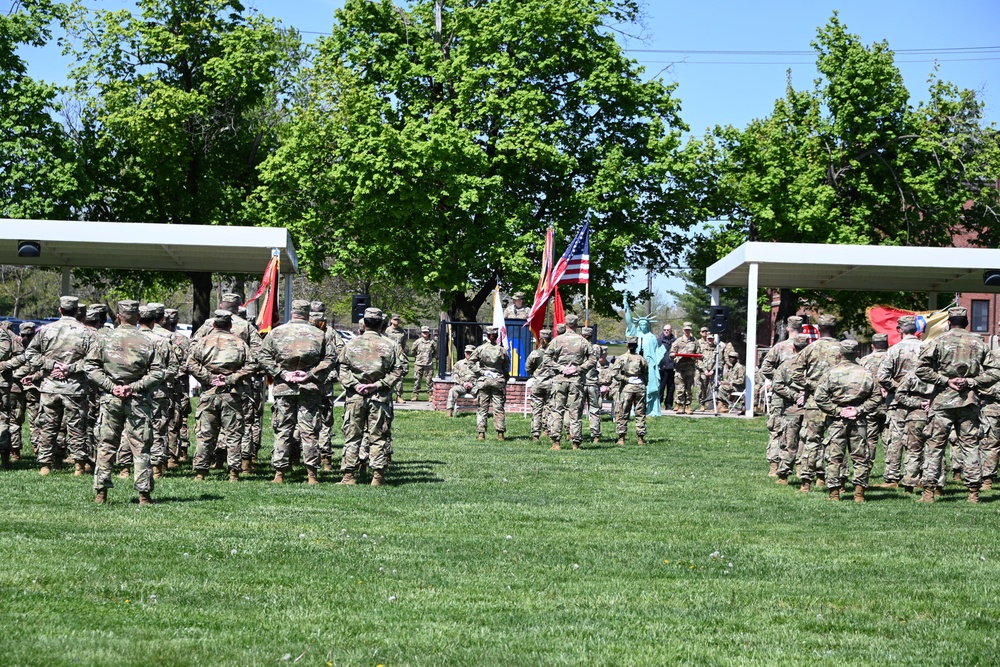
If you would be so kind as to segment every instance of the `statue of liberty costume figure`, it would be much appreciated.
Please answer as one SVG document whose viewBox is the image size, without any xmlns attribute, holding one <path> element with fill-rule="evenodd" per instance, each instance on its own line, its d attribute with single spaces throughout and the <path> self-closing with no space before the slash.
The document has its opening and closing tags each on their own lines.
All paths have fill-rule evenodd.
<svg viewBox="0 0 1000 667">
<path fill-rule="evenodd" d="M 659 393 L 659 363 L 668 352 L 659 342 L 657 336 L 651 332 L 651 324 L 657 320 L 651 316 L 643 316 L 634 321 L 626 297 L 624 301 L 624 306 L 626 326 L 626 336 L 636 336 L 638 340 L 637 352 L 645 358 L 649 367 L 649 377 L 646 390 L 646 417 L 661 416 Z"/>
</svg>

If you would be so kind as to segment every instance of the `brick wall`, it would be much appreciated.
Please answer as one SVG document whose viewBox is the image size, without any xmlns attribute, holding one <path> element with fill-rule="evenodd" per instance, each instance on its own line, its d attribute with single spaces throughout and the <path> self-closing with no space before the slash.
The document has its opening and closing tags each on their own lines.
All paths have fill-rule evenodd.
<svg viewBox="0 0 1000 667">
<path fill-rule="evenodd" d="M 506 411 L 523 413 L 528 399 L 528 393 L 525 381 L 515 381 L 507 383 L 506 406 Z M 442 411 L 446 409 L 448 393 L 455 382 L 449 379 L 434 378 L 433 382 L 432 395 L 432 409 Z M 477 405 L 475 398 L 461 397 L 458 406 L 471 408 Z"/>
</svg>

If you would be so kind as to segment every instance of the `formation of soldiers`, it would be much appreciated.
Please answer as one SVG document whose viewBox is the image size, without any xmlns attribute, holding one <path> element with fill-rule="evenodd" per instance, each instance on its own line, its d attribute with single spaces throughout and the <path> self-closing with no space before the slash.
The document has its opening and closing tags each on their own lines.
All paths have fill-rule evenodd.
<svg viewBox="0 0 1000 667">
<path fill-rule="evenodd" d="M 191 462 L 196 482 L 206 479 L 211 468 L 225 468 L 232 483 L 252 470 L 260 448 L 266 377 L 273 383 L 274 483 L 284 483 L 294 462 L 304 462 L 309 484 L 319 484 L 321 471 L 332 471 L 333 384 L 339 380 L 345 395 L 344 446 L 340 467 L 342 484 L 356 484 L 358 472 L 370 468 L 372 486 L 384 485 L 391 458 L 392 396 L 408 369 L 405 352 L 394 338 L 384 333 L 388 323 L 379 309 L 365 310 L 362 334 L 346 343 L 336 330 L 326 328 L 324 303 L 295 300 L 291 305 L 291 319 L 262 338 L 253 324 L 240 315 L 240 297 L 225 293 L 213 317 L 189 339 L 177 331 L 178 312 L 158 303 L 118 302 L 114 328 L 106 328 L 107 310 L 104 305 L 81 306 L 76 296 L 62 296 L 59 301 L 59 319 L 36 330 L 33 323 L 24 322 L 17 333 L 0 328 L 0 460 L 5 468 L 22 458 L 21 429 L 26 419 L 40 474 L 46 476 L 66 462 L 73 463 L 75 476 L 93 473 L 96 503 L 105 503 L 117 468 L 120 480 L 133 477 L 140 504 L 150 504 L 156 479 L 188 462 L 189 375 L 202 386 L 196 414 L 196 449 Z"/>
<path fill-rule="evenodd" d="M 812 343 L 801 331 L 803 320 L 796 315 L 787 319 L 788 339 L 775 345 L 762 360 L 761 374 L 773 383 L 768 422 L 770 437 L 766 455 L 777 484 L 788 484 L 791 476 L 798 476 L 802 493 L 825 486 L 831 500 L 839 500 L 849 480 L 855 502 L 864 502 L 879 440 L 883 445 L 885 464 L 882 488 L 901 489 L 909 495 L 920 489 L 920 502 L 933 503 L 949 480 L 945 454 L 950 443 L 950 477 L 966 486 L 968 502 L 979 503 L 981 489 L 991 490 L 1000 452 L 1000 351 L 990 352 L 980 336 L 969 333 L 966 308 L 948 309 L 949 331 L 934 339 L 921 343 L 914 316 L 900 316 L 897 327 L 902 339 L 890 348 L 884 333 L 873 336 L 873 353 L 858 360 L 858 343 L 852 340 L 835 339 L 836 317 L 824 314 L 818 317 L 819 339 Z"/>
</svg>

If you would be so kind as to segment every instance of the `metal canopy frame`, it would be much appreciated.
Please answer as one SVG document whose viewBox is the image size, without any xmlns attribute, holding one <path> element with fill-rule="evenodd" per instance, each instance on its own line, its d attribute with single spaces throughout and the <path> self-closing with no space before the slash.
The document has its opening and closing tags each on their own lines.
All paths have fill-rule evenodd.
<svg viewBox="0 0 1000 667">
<path fill-rule="evenodd" d="M 711 290 L 712 305 L 718 305 L 720 287 L 747 287 L 747 302 L 746 417 L 753 417 L 754 376 L 756 369 L 756 329 L 758 292 L 760 288 L 797 288 L 823 290 L 893 291 L 929 292 L 933 301 L 938 292 L 1000 293 L 1000 286 L 986 286 L 983 281 L 983 271 L 1000 268 L 1000 250 L 979 248 L 939 248 L 747 242 L 708 268 L 705 281 Z"/>
</svg>

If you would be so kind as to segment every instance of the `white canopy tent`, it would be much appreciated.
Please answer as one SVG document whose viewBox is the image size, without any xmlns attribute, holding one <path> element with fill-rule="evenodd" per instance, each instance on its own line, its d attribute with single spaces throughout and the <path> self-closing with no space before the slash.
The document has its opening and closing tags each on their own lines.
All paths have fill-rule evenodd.
<svg viewBox="0 0 1000 667">
<path fill-rule="evenodd" d="M 76 268 L 124 269 L 190 272 L 207 272 L 263 274 L 273 252 L 279 253 L 282 273 L 286 276 L 284 304 L 288 320 L 291 297 L 291 278 L 298 270 L 295 248 L 288 229 L 282 228 L 76 221 L 0 219 L 0 264 L 59 267 L 63 269 L 63 293 L 70 293 L 71 269 Z M 19 246 L 24 242 L 36 242 L 41 250 L 37 257 L 19 256 Z"/>
<path fill-rule="evenodd" d="M 759 288 L 799 288 L 821 290 L 903 291 L 931 293 L 932 304 L 938 292 L 1000 293 L 1000 286 L 984 285 L 983 271 L 1000 268 L 1000 250 L 975 248 L 939 248 L 778 243 L 747 242 L 708 268 L 705 281 L 711 290 L 713 306 L 719 304 L 720 287 L 746 287 L 748 291 L 747 303 L 746 416 L 753 417 L 753 394 L 756 365 L 756 314 Z"/>
</svg>

